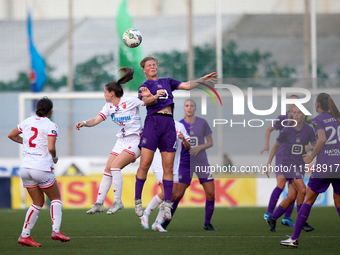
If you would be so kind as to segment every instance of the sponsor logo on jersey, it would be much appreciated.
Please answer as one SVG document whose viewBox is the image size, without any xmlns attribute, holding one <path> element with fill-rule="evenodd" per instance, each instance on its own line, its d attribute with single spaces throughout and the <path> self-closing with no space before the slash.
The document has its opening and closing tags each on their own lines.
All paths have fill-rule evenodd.
<svg viewBox="0 0 340 255">
<path fill-rule="evenodd" d="M 52 130 L 51 133 L 55 135 L 57 135 L 57 131 L 56 130 Z"/>
<path fill-rule="evenodd" d="M 314 123 L 313 126 L 314 130 L 317 130 L 318 128 L 318 127 L 317 123 Z"/>
<path fill-rule="evenodd" d="M 300 143 L 300 137 L 296 137 L 296 143 Z"/>
<path fill-rule="evenodd" d="M 123 103 L 122 104 L 123 109 L 126 109 L 126 103 L 125 102 Z"/>
<path fill-rule="evenodd" d="M 158 84 L 157 86 L 158 88 L 162 88 L 162 85 Z"/>
<path fill-rule="evenodd" d="M 142 143 L 142 144 L 146 144 L 147 140 L 147 138 L 143 138 Z"/>
<path fill-rule="evenodd" d="M 121 122 L 131 120 L 131 116 L 124 116 L 120 117 L 115 117 L 114 116 L 113 121 L 117 122 Z"/>
</svg>

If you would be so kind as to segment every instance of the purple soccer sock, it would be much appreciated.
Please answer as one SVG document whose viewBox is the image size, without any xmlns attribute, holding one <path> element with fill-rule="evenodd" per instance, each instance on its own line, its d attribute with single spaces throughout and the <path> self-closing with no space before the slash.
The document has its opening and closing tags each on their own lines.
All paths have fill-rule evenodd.
<svg viewBox="0 0 340 255">
<path fill-rule="evenodd" d="M 312 206 L 310 204 L 304 203 L 303 203 L 300 210 L 299 211 L 295 224 L 295 228 L 292 237 L 291 235 L 291 239 L 295 240 L 298 239 L 303 227 L 307 220 L 309 216 L 311 209 Z"/>
<path fill-rule="evenodd" d="M 274 210 L 278 200 L 283 190 L 278 187 L 275 187 L 275 188 L 272 193 L 269 201 L 267 212 L 268 214 L 272 214 Z"/>
<path fill-rule="evenodd" d="M 174 200 L 173 203 L 171 211 L 171 213 L 173 216 L 177 208 L 180 201 L 181 200 Z"/>
<path fill-rule="evenodd" d="M 181 200 L 174 200 L 172 206 L 171 211 L 172 219 L 177 208 L 180 201 Z M 169 222 L 172 220 L 164 219 L 165 221 Z"/>
<path fill-rule="evenodd" d="M 136 175 L 135 190 L 135 199 L 141 199 L 143 187 L 146 180 L 146 178 L 144 179 L 139 179 Z"/>
<path fill-rule="evenodd" d="M 207 225 L 205 224 L 210 224 L 211 220 L 214 210 L 214 206 L 215 200 L 210 200 L 206 199 L 205 212 L 205 220 L 204 224 Z"/>
<path fill-rule="evenodd" d="M 285 213 L 285 217 L 284 215 L 285 218 L 290 218 L 293 210 L 294 208 L 295 200 L 288 208 Z"/>
<path fill-rule="evenodd" d="M 302 206 L 302 203 L 301 205 L 297 205 L 297 212 L 298 214 Z"/>
<path fill-rule="evenodd" d="M 338 213 L 338 214 L 340 218 L 340 207 L 337 207 L 336 209 Z"/>
<path fill-rule="evenodd" d="M 275 211 L 272 215 L 272 217 L 275 221 L 276 220 L 282 216 L 286 211 L 287 209 L 284 208 L 279 205 Z"/>
<path fill-rule="evenodd" d="M 171 201 L 173 186 L 173 181 L 171 180 L 167 180 L 163 179 L 164 195 L 164 200 L 165 202 L 169 202 Z"/>
</svg>

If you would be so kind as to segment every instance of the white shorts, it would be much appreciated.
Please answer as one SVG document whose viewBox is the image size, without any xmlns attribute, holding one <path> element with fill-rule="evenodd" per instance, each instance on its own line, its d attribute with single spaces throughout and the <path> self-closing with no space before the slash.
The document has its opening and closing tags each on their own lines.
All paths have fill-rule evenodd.
<svg viewBox="0 0 340 255">
<path fill-rule="evenodd" d="M 123 151 L 124 151 L 134 156 L 134 160 L 133 162 L 140 156 L 141 152 L 140 148 L 138 147 L 140 140 L 140 136 L 138 135 L 128 135 L 130 136 L 122 137 L 118 138 L 118 139 L 114 147 L 110 153 L 116 156 L 117 156 Z"/>
<path fill-rule="evenodd" d="M 39 187 L 42 189 L 46 189 L 52 187 L 56 180 L 54 173 L 52 172 L 45 171 L 32 169 L 28 168 L 21 168 L 20 171 L 20 176 L 22 180 L 24 189 L 25 188 L 32 188 Z"/>
<path fill-rule="evenodd" d="M 162 183 L 163 177 L 163 169 L 162 165 L 161 154 L 158 149 L 157 149 L 154 155 L 154 156 L 152 164 L 152 168 L 156 178 L 158 184 Z M 174 166 L 173 173 L 173 179 L 174 183 L 178 183 L 179 179 L 178 174 L 178 167 Z"/>
<path fill-rule="evenodd" d="M 158 184 L 162 184 L 163 182 L 163 172 L 154 172 L 154 174 L 156 178 Z M 177 174 L 173 174 L 173 181 L 174 183 L 178 183 L 179 181 L 179 175 Z"/>
</svg>

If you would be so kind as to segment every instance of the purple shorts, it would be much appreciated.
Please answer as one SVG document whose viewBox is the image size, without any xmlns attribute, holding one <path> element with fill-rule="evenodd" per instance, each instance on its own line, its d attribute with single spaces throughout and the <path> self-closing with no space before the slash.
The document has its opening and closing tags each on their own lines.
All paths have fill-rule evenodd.
<svg viewBox="0 0 340 255">
<path fill-rule="evenodd" d="M 158 147 L 161 152 L 175 152 L 177 148 L 177 138 L 174 120 L 173 121 L 172 115 L 163 114 L 159 114 L 155 113 L 157 114 L 148 115 L 145 120 L 144 128 L 141 135 L 141 139 L 139 145 L 141 147 L 149 149 L 155 152 Z"/>
<path fill-rule="evenodd" d="M 321 193 L 325 192 L 328 188 L 330 184 L 332 184 L 334 191 L 336 194 L 340 195 L 340 179 L 338 178 L 310 178 L 308 183 L 308 187 L 313 191 L 317 193 Z"/>
<path fill-rule="evenodd" d="M 291 184 L 294 180 L 295 179 L 303 179 L 304 177 L 304 175 L 300 174 L 293 177 L 292 178 L 292 174 L 290 173 L 286 174 L 283 174 L 284 178 L 285 177 L 289 184 Z"/>
<path fill-rule="evenodd" d="M 209 165 L 204 166 L 200 166 L 200 168 L 198 169 L 193 168 L 194 167 L 180 165 L 179 168 L 179 183 L 184 183 L 190 186 L 193 174 L 195 172 L 200 182 L 200 184 L 212 181 L 214 181 L 214 179 L 212 173 L 208 170 Z"/>
</svg>

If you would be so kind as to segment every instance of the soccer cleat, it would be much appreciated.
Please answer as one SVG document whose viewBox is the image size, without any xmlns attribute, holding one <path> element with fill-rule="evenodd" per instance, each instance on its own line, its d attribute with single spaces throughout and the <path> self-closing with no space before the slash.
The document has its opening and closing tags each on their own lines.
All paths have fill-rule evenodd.
<svg viewBox="0 0 340 255">
<path fill-rule="evenodd" d="M 162 225 L 157 222 L 154 222 L 152 225 L 152 230 L 159 232 L 167 232 L 167 230 L 165 230 L 162 226 Z"/>
<path fill-rule="evenodd" d="M 298 247 L 298 239 L 294 240 L 290 239 L 292 238 L 288 236 L 289 238 L 286 240 L 284 240 L 280 241 L 280 244 L 286 246 L 296 248 Z"/>
<path fill-rule="evenodd" d="M 263 217 L 264 220 L 267 221 L 267 218 L 273 214 L 265 213 Z"/>
<path fill-rule="evenodd" d="M 295 227 L 295 225 L 291 218 L 285 218 L 287 217 L 283 218 L 281 221 L 281 224 L 289 227 Z"/>
<path fill-rule="evenodd" d="M 34 247 L 39 247 L 42 245 L 39 243 L 34 242 L 34 239 L 30 236 L 26 238 L 23 238 L 20 234 L 20 237 L 18 239 L 18 244 L 22 245 L 25 246 L 23 245 Z"/>
<path fill-rule="evenodd" d="M 315 228 L 311 226 L 306 222 L 303 227 L 303 230 L 306 232 L 310 232 L 314 230 Z"/>
<path fill-rule="evenodd" d="M 85 213 L 90 214 L 94 214 L 98 212 L 100 212 L 98 213 L 104 212 L 105 208 L 102 203 L 94 203 L 96 204 L 92 207 L 94 208 L 92 208 Z"/>
<path fill-rule="evenodd" d="M 164 217 L 165 219 L 170 221 L 172 216 L 171 213 L 171 203 L 163 201 L 165 202 L 162 203 L 162 207 L 164 211 Z"/>
<path fill-rule="evenodd" d="M 143 216 L 143 212 L 142 203 L 141 199 L 135 199 L 135 213 L 138 217 L 142 217 Z"/>
<path fill-rule="evenodd" d="M 107 214 L 113 214 L 120 210 L 124 209 L 124 206 L 122 202 L 114 202 L 110 208 L 108 209 Z"/>
<path fill-rule="evenodd" d="M 52 235 L 51 236 L 52 240 L 56 240 L 54 241 L 60 240 L 62 242 L 66 242 L 70 241 L 70 238 L 63 235 L 64 233 L 59 232 L 57 233 L 54 231 L 52 231 Z"/>
<path fill-rule="evenodd" d="M 216 229 L 210 224 L 205 224 L 203 228 L 205 229 L 203 230 L 213 231 L 217 231 L 217 229 Z"/>
<path fill-rule="evenodd" d="M 272 232 L 276 232 L 276 220 L 273 219 L 272 216 L 269 216 L 266 221 L 267 221 L 267 222 L 270 227 L 270 231 Z"/>
<path fill-rule="evenodd" d="M 148 217 L 145 213 L 144 213 L 142 217 L 140 218 L 141 220 L 141 224 L 144 229 L 149 230 Z"/>
</svg>

